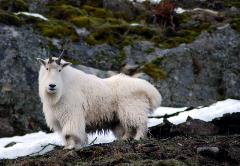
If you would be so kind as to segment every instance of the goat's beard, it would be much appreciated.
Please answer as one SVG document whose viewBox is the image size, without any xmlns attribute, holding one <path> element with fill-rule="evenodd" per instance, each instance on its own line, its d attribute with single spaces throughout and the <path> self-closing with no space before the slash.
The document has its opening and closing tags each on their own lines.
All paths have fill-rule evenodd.
<svg viewBox="0 0 240 166">
<path fill-rule="evenodd" d="M 59 89 L 57 90 L 53 91 L 55 92 L 50 92 L 47 90 L 45 91 L 45 95 L 48 99 L 48 102 L 53 105 L 57 104 L 60 100 L 61 96 L 61 94 L 62 94 L 60 90 Z"/>
</svg>

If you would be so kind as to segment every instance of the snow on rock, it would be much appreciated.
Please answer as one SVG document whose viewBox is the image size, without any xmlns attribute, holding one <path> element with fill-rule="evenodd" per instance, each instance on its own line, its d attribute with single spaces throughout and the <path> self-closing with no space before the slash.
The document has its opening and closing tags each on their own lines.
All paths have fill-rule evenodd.
<svg viewBox="0 0 240 166">
<path fill-rule="evenodd" d="M 53 145 L 63 146 L 64 143 L 59 134 L 55 133 L 50 133 L 48 134 L 40 131 L 40 132 L 29 134 L 22 136 L 18 136 L 7 138 L 0 138 L 0 159 L 14 159 L 18 157 L 30 155 L 40 155 L 52 150 L 53 150 L 54 146 Z M 150 116 L 159 116 L 170 115 L 175 113 L 179 113 L 179 115 L 168 118 L 169 121 L 175 124 L 178 124 L 186 121 L 187 117 L 190 116 L 195 119 L 200 119 L 206 121 L 210 121 L 215 118 L 220 117 L 224 114 L 227 113 L 240 112 L 240 100 L 227 99 L 227 100 L 218 102 L 214 104 L 207 107 L 198 108 L 183 112 L 187 108 L 180 108 L 160 107 L 154 111 L 154 113 Z M 89 144 L 109 143 L 116 139 L 111 131 L 107 133 L 101 133 L 103 134 L 97 133 L 88 135 L 89 140 Z M 163 119 L 150 118 L 148 122 L 149 127 L 157 125 L 162 123 Z"/>
<path fill-rule="evenodd" d="M 142 24 L 136 23 L 131 23 L 130 26 L 134 26 L 132 27 L 138 26 L 142 26 Z"/>
<path fill-rule="evenodd" d="M 179 7 L 175 9 L 175 11 L 177 14 L 181 14 L 185 12 L 186 12 L 186 10 L 182 8 Z"/>
<path fill-rule="evenodd" d="M 161 116 L 173 114 L 177 112 L 179 112 L 183 111 L 187 109 L 187 107 L 178 108 L 166 107 L 160 107 L 156 109 L 151 115 L 152 116 Z"/>
<path fill-rule="evenodd" d="M 14 13 L 17 15 L 21 15 L 21 14 L 25 15 L 39 18 L 43 20 L 47 21 L 48 19 L 40 14 L 36 13 L 23 12 Z"/>
<path fill-rule="evenodd" d="M 210 121 L 214 119 L 215 118 L 220 117 L 227 113 L 240 112 L 240 100 L 228 99 L 227 100 L 216 102 L 218 103 L 213 104 L 208 107 L 205 107 L 193 109 L 189 111 L 181 112 L 187 108 L 177 108 L 161 107 L 154 111 L 154 113 L 150 116 L 162 116 L 166 114 L 168 115 L 178 112 L 180 113 L 176 116 L 175 116 L 168 118 L 169 119 L 167 120 L 176 125 L 181 123 L 185 122 L 188 116 L 192 117 L 194 119 L 198 119 L 206 121 Z M 149 120 L 150 122 L 148 123 L 152 126 L 162 123 L 163 119 L 159 119 L 153 118 Z"/>
</svg>

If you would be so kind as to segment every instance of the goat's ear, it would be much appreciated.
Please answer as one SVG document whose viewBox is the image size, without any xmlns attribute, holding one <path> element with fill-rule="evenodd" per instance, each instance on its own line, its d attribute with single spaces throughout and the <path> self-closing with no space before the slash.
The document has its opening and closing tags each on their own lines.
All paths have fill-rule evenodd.
<svg viewBox="0 0 240 166">
<path fill-rule="evenodd" d="M 37 59 L 44 67 L 46 64 L 45 60 L 41 59 L 42 58 L 37 58 Z"/>
<path fill-rule="evenodd" d="M 61 64 L 62 68 L 63 68 L 67 66 L 73 64 L 69 62 L 65 62 Z"/>
</svg>

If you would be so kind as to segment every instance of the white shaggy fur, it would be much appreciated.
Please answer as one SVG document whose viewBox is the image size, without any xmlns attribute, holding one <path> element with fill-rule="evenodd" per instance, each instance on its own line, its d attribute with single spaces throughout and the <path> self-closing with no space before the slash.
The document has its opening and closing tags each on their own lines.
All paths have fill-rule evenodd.
<svg viewBox="0 0 240 166">
<path fill-rule="evenodd" d="M 39 76 L 39 93 L 43 106 L 43 112 L 44 112 L 47 124 L 50 128 L 61 133 L 66 143 L 65 148 L 78 148 L 87 143 L 87 137 L 86 132 L 93 132 L 97 130 L 101 131 L 108 130 L 112 130 L 116 137 L 119 138 L 126 139 L 132 137 L 136 139 L 139 139 L 145 136 L 147 131 L 147 125 L 148 113 L 160 105 L 162 99 L 157 89 L 148 82 L 144 80 L 136 78 L 132 78 L 123 74 L 120 74 L 104 79 L 99 78 L 93 75 L 87 74 L 68 65 L 64 66 L 66 62 L 62 60 L 61 65 L 56 65 L 55 58 L 53 63 L 49 64 L 47 59 L 39 61 L 43 64 L 40 69 Z M 52 94 L 49 90 L 49 84 L 56 84 L 56 89 Z"/>
</svg>

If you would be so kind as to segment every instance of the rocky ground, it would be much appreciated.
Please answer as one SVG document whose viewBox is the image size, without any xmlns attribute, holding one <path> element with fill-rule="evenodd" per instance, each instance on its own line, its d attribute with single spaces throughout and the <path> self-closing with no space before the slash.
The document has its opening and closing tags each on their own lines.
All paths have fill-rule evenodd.
<svg viewBox="0 0 240 166">
<path fill-rule="evenodd" d="M 137 141 L 132 140 L 120 141 L 114 141 L 113 143 L 94 145 L 77 150 L 63 150 L 62 147 L 56 147 L 53 151 L 41 156 L 32 156 L 24 157 L 13 160 L 0 160 L 0 165 L 17 165 L 22 166 L 43 165 L 50 166 L 54 165 L 58 166 L 65 165 L 148 165 L 171 166 L 183 166 L 187 165 L 191 166 L 202 165 L 214 166 L 218 165 L 231 166 L 240 165 L 240 123 L 240 113 L 234 113 L 232 114 L 228 114 L 220 118 L 215 119 L 210 122 L 205 122 L 200 120 L 188 118 L 186 122 L 175 126 L 166 120 L 164 123 L 150 128 L 149 130 L 148 139 Z"/>
<path fill-rule="evenodd" d="M 112 143 L 96 145 L 79 150 L 63 150 L 59 148 L 42 156 L 21 158 L 14 160 L 1 160 L 0 165 L 9 165 L 24 166 L 41 165 L 50 166 L 54 165 L 58 166 L 73 165 L 121 165 L 151 165 L 168 166 L 203 165 L 214 166 L 218 165 L 231 166 L 240 165 L 240 157 L 239 153 L 240 149 L 239 145 L 240 143 L 240 135 L 234 135 L 230 136 L 196 136 L 192 137 L 188 136 L 181 136 L 163 139 L 145 139 L 141 141 L 116 141 Z"/>
</svg>

